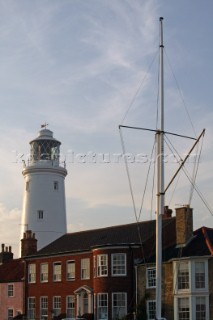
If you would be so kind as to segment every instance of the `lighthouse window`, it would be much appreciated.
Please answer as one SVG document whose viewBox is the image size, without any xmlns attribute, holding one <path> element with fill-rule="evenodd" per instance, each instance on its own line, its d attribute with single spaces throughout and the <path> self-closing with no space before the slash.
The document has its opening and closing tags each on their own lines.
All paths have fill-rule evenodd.
<svg viewBox="0 0 213 320">
<path fill-rule="evenodd" d="M 26 191 L 29 191 L 29 181 L 26 181 Z"/>
<path fill-rule="evenodd" d="M 43 210 L 38 210 L 37 214 L 38 218 L 38 220 L 42 220 L 44 216 L 44 214 Z"/>
<path fill-rule="evenodd" d="M 54 181 L 54 190 L 58 190 L 59 189 L 59 185 L 58 181 Z"/>
</svg>

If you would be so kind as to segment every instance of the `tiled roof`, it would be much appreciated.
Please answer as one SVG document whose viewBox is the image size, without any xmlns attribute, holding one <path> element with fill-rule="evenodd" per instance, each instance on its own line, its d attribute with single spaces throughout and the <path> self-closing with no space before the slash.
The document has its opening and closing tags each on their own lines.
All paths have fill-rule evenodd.
<svg viewBox="0 0 213 320">
<path fill-rule="evenodd" d="M 177 248 L 175 244 L 172 245 L 164 249 L 162 253 L 162 258 L 164 262 L 172 259 L 188 257 L 202 256 L 206 256 L 213 255 L 213 249 L 211 253 L 211 248 L 213 248 L 213 229 L 212 229 L 204 227 L 198 229 L 193 232 L 193 237 L 185 247 L 181 247 Z M 151 253 L 146 261 L 147 262 L 155 262 L 155 244 L 154 247 L 152 256 Z"/>
<path fill-rule="evenodd" d="M 8 262 L 6 262 L 1 265 L 0 266 L 0 283 L 3 282 L 13 282 L 22 281 L 24 276 L 24 261 L 21 259 L 15 259 Z"/>
<path fill-rule="evenodd" d="M 109 227 L 105 228 L 84 231 L 72 233 L 68 233 L 64 235 L 45 247 L 38 251 L 34 256 L 54 255 L 59 254 L 71 252 L 78 252 L 87 251 L 97 247 L 110 246 L 135 244 L 139 245 L 144 242 L 148 239 L 155 234 L 155 227 L 156 223 L 154 219 L 153 221 L 149 221 L 129 224 Z M 171 218 L 163 221 L 163 230 L 168 233 L 172 234 L 173 239 L 174 235 L 175 218 Z"/>
</svg>

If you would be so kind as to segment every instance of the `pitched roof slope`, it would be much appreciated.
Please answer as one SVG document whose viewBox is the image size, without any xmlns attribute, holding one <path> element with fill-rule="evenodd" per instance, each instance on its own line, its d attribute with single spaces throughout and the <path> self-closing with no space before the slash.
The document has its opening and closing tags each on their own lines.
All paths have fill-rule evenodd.
<svg viewBox="0 0 213 320">
<path fill-rule="evenodd" d="M 24 261 L 21 259 L 15 259 L 4 263 L 1 265 L 0 266 L 0 283 L 5 282 L 13 282 L 22 281 L 24 276 Z"/>
<path fill-rule="evenodd" d="M 193 232 L 193 236 L 186 246 L 182 247 L 178 247 L 174 244 L 164 249 L 162 253 L 162 258 L 164 262 L 172 259 L 183 258 L 191 257 L 206 256 L 213 255 L 213 229 L 204 227 L 201 227 Z M 155 262 L 155 245 L 154 247 L 153 254 L 149 256 L 149 258 L 145 261 L 151 263 Z"/>
<path fill-rule="evenodd" d="M 34 256 L 38 256 L 51 255 L 69 252 L 89 251 L 93 248 L 97 247 L 136 244 L 140 245 L 142 240 L 142 244 L 148 239 L 155 234 L 155 228 L 156 222 L 154 219 L 153 221 L 149 221 L 109 227 L 99 229 L 89 230 L 79 232 L 71 233 L 66 234 L 56 240 L 40 250 Z M 171 229 L 171 225 L 175 226 L 175 218 L 171 218 L 163 221 L 163 230 Z"/>
</svg>

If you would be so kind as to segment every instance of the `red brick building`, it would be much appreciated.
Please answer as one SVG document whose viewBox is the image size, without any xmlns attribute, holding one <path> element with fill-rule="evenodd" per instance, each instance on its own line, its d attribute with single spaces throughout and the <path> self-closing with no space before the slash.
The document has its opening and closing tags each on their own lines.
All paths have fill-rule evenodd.
<svg viewBox="0 0 213 320">
<path fill-rule="evenodd" d="M 26 282 L 26 312 L 29 319 L 51 319 L 55 317 L 68 317 L 73 318 L 78 316 L 89 315 L 95 319 L 120 319 L 128 314 L 132 314 L 135 310 L 136 293 L 135 274 L 134 267 L 136 262 L 148 254 L 145 243 L 155 234 L 155 221 L 149 221 L 147 222 L 130 224 L 67 234 L 52 243 L 39 251 L 37 253 L 26 258 L 27 281 Z M 171 243 L 175 233 L 171 232 L 175 227 L 175 218 L 169 218 L 163 222 L 163 235 L 168 234 L 164 242 L 164 247 Z"/>
</svg>

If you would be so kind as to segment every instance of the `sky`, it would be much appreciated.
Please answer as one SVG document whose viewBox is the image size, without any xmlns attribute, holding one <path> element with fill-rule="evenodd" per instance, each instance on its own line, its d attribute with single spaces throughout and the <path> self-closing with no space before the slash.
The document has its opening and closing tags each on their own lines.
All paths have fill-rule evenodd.
<svg viewBox="0 0 213 320">
<path fill-rule="evenodd" d="M 190 204 L 194 210 L 194 229 L 204 226 L 213 227 L 213 215 L 207 207 L 213 208 L 212 192 L 213 184 L 213 138 L 212 131 L 213 113 L 212 109 L 213 95 L 212 85 L 213 81 L 213 47 L 212 42 L 213 24 L 212 20 L 213 4 L 212 0 L 175 0 L 39 0 L 35 1 L 21 0 L 0 0 L 0 152 L 0 242 L 12 246 L 13 253 L 18 254 L 24 182 L 22 171 L 22 160 L 28 161 L 29 153 L 29 142 L 37 136 L 42 124 L 47 123 L 55 138 L 61 141 L 61 162 L 65 161 L 68 172 L 66 179 L 66 199 L 68 231 L 72 232 L 135 222 L 137 218 L 141 221 L 155 218 L 155 200 L 153 200 L 153 183 L 154 162 L 151 154 L 154 138 L 153 133 L 147 131 L 124 129 L 119 132 L 118 125 L 124 125 L 155 129 L 158 101 L 159 46 L 159 17 L 164 17 L 163 25 L 165 53 L 164 57 L 165 87 L 165 130 L 193 137 L 205 129 L 199 168 L 197 172 L 196 189 L 193 194 Z M 166 195 L 166 202 L 172 209 L 189 203 L 191 186 L 190 179 L 182 172 Z M 167 185 L 179 165 L 168 148 L 168 160 L 165 164 L 165 180 Z M 181 157 L 192 147 L 193 140 L 170 136 Z M 124 160 L 120 132 L 124 141 L 125 151 L 135 206 L 135 211 L 132 199 Z M 187 163 L 188 177 L 193 172 L 195 155 Z M 146 184 L 147 172 L 150 166 L 150 182 Z M 201 147 L 193 152 L 199 154 Z M 144 188 L 147 192 L 143 199 Z M 140 214 L 141 202 L 143 209 Z"/>
</svg>

